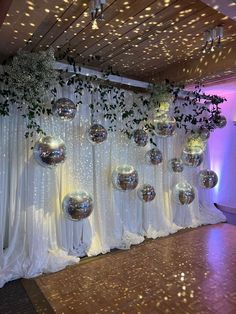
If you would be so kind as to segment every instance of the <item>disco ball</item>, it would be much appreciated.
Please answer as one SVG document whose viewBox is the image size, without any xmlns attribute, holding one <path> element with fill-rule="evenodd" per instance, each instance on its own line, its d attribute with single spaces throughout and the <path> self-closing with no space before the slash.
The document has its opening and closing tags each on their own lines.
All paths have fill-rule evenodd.
<svg viewBox="0 0 236 314">
<path fill-rule="evenodd" d="M 203 141 L 202 137 L 197 133 L 193 134 L 189 134 L 186 139 L 185 144 L 185 148 L 189 150 L 198 150 L 203 152 L 205 149 L 206 145 L 205 141 Z"/>
<path fill-rule="evenodd" d="M 213 120 L 213 122 L 215 126 L 215 127 L 220 128 L 222 128 L 226 126 L 227 122 L 227 120 L 225 116 L 221 115 L 216 115 Z"/>
<path fill-rule="evenodd" d="M 163 160 L 162 153 L 159 149 L 155 148 L 154 148 L 150 150 L 145 154 L 145 158 L 147 162 L 148 163 L 154 165 L 159 165 Z"/>
<path fill-rule="evenodd" d="M 91 126 L 87 132 L 87 137 L 89 141 L 93 144 L 99 144 L 103 142 L 107 139 L 108 134 L 107 131 L 102 125 L 98 124 L 95 124 Z"/>
<path fill-rule="evenodd" d="M 133 136 L 134 142 L 135 142 L 137 146 L 139 146 L 143 147 L 147 145 L 148 141 L 148 135 L 146 131 L 145 133 L 145 131 L 141 129 L 137 129 L 136 131 L 135 129 Z"/>
<path fill-rule="evenodd" d="M 162 101 L 159 103 L 159 107 L 158 110 L 162 112 L 168 112 L 169 111 L 170 103 L 167 101 Z"/>
<path fill-rule="evenodd" d="M 51 168 L 56 166 L 64 162 L 66 158 L 66 148 L 64 143 L 61 139 L 55 138 L 51 136 L 44 136 L 46 137 L 42 137 L 39 141 L 37 141 L 34 147 L 33 154 L 36 161 L 42 166 Z"/>
<path fill-rule="evenodd" d="M 218 177 L 216 173 L 214 171 L 205 169 L 205 170 L 200 171 L 199 176 L 198 182 L 199 182 L 200 187 L 204 188 L 205 189 L 210 189 L 215 187 L 218 182 Z"/>
<path fill-rule="evenodd" d="M 175 202 L 181 205 L 188 205 L 192 203 L 195 197 L 195 193 L 194 189 L 189 183 L 185 182 L 181 183 L 178 183 L 174 188 L 174 189 L 173 193 Z"/>
<path fill-rule="evenodd" d="M 70 121 L 73 120 L 76 114 L 77 110 L 76 104 L 74 102 L 67 98 L 60 98 L 53 104 L 52 109 L 53 114 L 58 117 L 62 120 L 66 121 Z"/>
<path fill-rule="evenodd" d="M 195 147 L 194 149 L 188 148 L 184 148 L 181 158 L 184 164 L 185 165 L 191 167 L 199 167 L 203 160 L 203 153 L 201 148 L 199 148 Z"/>
<path fill-rule="evenodd" d="M 198 129 L 197 132 L 197 133 L 203 141 L 207 141 L 209 139 L 210 135 L 210 131 L 209 129 L 205 127 L 202 127 Z"/>
<path fill-rule="evenodd" d="M 155 128 L 154 132 L 157 136 L 162 137 L 168 137 L 174 135 L 174 133 L 176 129 L 176 121 L 174 117 L 171 117 L 165 114 L 164 115 L 154 118 L 154 124 Z"/>
<path fill-rule="evenodd" d="M 138 183 L 138 173 L 134 168 L 133 166 L 125 165 L 121 166 L 118 166 L 113 172 L 112 177 L 112 181 L 114 188 L 125 191 L 126 190 L 133 190 L 137 187 Z"/>
<path fill-rule="evenodd" d="M 146 202 L 150 202 L 155 199 L 156 193 L 154 187 L 148 184 L 145 184 L 139 188 L 138 191 L 138 196 L 141 201 Z"/>
<path fill-rule="evenodd" d="M 65 196 L 63 200 L 62 206 L 64 213 L 65 217 L 71 220 L 75 221 L 79 221 L 88 217 L 89 217 L 93 210 L 93 200 L 91 196 L 91 195 L 84 191 L 77 191 L 79 192 L 70 193 Z"/>
<path fill-rule="evenodd" d="M 169 159 L 168 166 L 170 170 L 171 171 L 175 173 L 179 173 L 183 172 L 184 168 L 184 166 L 183 161 L 179 158 L 174 158 L 170 160 Z"/>
</svg>

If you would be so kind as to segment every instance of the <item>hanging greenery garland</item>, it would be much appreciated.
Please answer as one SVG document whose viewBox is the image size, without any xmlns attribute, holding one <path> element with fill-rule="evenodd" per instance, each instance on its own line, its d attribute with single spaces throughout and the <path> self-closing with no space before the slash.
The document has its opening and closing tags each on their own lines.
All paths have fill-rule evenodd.
<svg viewBox="0 0 236 314">
<path fill-rule="evenodd" d="M 155 126 L 153 122 L 153 115 L 162 115 L 168 111 L 170 106 L 173 104 L 173 114 L 179 128 L 183 128 L 187 132 L 191 132 L 198 127 L 205 127 L 210 130 L 212 130 L 217 127 L 222 127 L 225 122 L 221 115 L 221 110 L 219 105 L 227 99 L 212 95 L 206 95 L 202 93 L 201 86 L 197 85 L 194 92 L 186 92 L 182 104 L 177 103 L 179 93 L 184 90 L 184 86 L 177 86 L 173 83 L 167 80 L 161 84 L 150 86 L 149 93 L 141 93 L 133 92 L 133 102 L 126 102 L 126 98 L 125 91 L 111 84 L 108 80 L 108 72 L 104 70 L 104 79 L 102 83 L 96 76 L 85 77 L 81 75 L 80 70 L 76 69 L 74 59 L 67 55 L 66 59 L 74 68 L 74 74 L 69 78 L 64 76 L 63 72 L 54 69 L 54 64 L 55 60 L 53 50 L 49 50 L 36 53 L 31 53 L 20 51 L 12 60 L 9 64 L 4 67 L 4 71 L 0 76 L 0 116 L 9 116 L 11 106 L 17 106 L 20 115 L 26 119 L 26 128 L 25 137 L 33 137 L 35 133 L 46 135 L 39 122 L 39 117 L 52 114 L 50 102 L 52 105 L 57 99 L 57 88 L 54 86 L 73 86 L 75 94 L 78 100 L 77 105 L 82 103 L 80 99 L 82 95 L 85 91 L 93 95 L 98 94 L 97 101 L 92 101 L 89 105 L 91 111 L 92 119 L 98 115 L 109 121 L 108 132 L 120 131 L 131 138 L 135 130 L 139 128 L 143 129 L 148 133 L 150 142 L 155 146 Z M 184 108 L 192 106 L 192 114 L 184 113 Z"/>
</svg>

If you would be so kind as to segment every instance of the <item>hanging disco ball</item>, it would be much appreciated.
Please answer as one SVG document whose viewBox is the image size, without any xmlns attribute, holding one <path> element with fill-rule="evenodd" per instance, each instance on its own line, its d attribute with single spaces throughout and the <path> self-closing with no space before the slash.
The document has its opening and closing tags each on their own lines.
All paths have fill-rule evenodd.
<svg viewBox="0 0 236 314">
<path fill-rule="evenodd" d="M 196 147 L 193 149 L 186 147 L 188 148 L 184 148 L 181 158 L 184 164 L 185 165 L 191 167 L 199 167 L 203 160 L 203 152 L 201 148 Z"/>
<path fill-rule="evenodd" d="M 141 201 L 146 202 L 150 202 L 155 199 L 156 193 L 154 187 L 148 184 L 145 184 L 139 188 L 138 191 L 138 196 Z"/>
<path fill-rule="evenodd" d="M 65 196 L 63 200 L 62 206 L 64 213 L 65 217 L 71 220 L 75 221 L 79 221 L 88 217 L 89 217 L 93 210 L 93 200 L 91 196 L 91 195 L 84 191 L 77 191 L 79 192 L 70 193 Z"/>
<path fill-rule="evenodd" d="M 76 104 L 74 102 L 67 98 L 60 98 L 53 104 L 52 109 L 53 114 L 58 117 L 62 120 L 66 121 L 70 121 L 73 120 L 76 114 L 77 110 Z"/>
<path fill-rule="evenodd" d="M 183 172 L 184 168 L 184 166 L 183 161 L 179 158 L 174 158 L 170 160 L 169 159 L 168 166 L 171 172 L 178 173 L 179 173 Z"/>
<path fill-rule="evenodd" d="M 210 135 L 210 131 L 209 129 L 205 127 L 202 127 L 198 129 L 197 132 L 197 133 L 203 141 L 207 141 L 209 139 Z"/>
<path fill-rule="evenodd" d="M 189 134 L 186 139 L 185 144 L 185 148 L 189 150 L 201 150 L 203 152 L 205 149 L 206 145 L 205 141 L 203 141 L 202 137 L 197 133 L 193 134 Z"/>
<path fill-rule="evenodd" d="M 198 181 L 201 188 L 208 189 L 214 188 L 218 182 L 218 177 L 216 173 L 214 171 L 205 169 L 205 170 L 200 171 Z"/>
<path fill-rule="evenodd" d="M 155 128 L 154 132 L 157 136 L 162 137 L 166 137 L 173 136 L 176 129 L 176 121 L 174 117 L 171 117 L 165 114 L 164 115 L 154 118 L 154 124 Z"/>
<path fill-rule="evenodd" d="M 138 173 L 133 166 L 125 165 L 123 166 L 118 166 L 113 172 L 112 177 L 112 181 L 114 188 L 125 191 L 126 190 L 133 190 L 137 187 L 138 183 Z"/>
<path fill-rule="evenodd" d="M 103 142 L 107 139 L 108 135 L 108 134 L 107 130 L 101 125 L 99 124 L 95 124 L 91 126 L 87 132 L 87 137 L 90 143 L 95 144 L 99 144 Z"/>
<path fill-rule="evenodd" d="M 159 165 L 163 160 L 162 153 L 159 149 L 155 148 L 154 148 L 150 150 L 145 154 L 145 159 L 147 163 L 154 165 Z"/>
<path fill-rule="evenodd" d="M 148 141 L 148 135 L 146 131 L 145 133 L 145 131 L 141 129 L 138 129 L 134 131 L 133 136 L 134 142 L 135 142 L 137 146 L 139 146 L 143 147 L 147 145 Z"/>
<path fill-rule="evenodd" d="M 34 147 L 33 154 L 36 161 L 42 166 L 52 168 L 64 162 L 66 158 L 66 148 L 64 143 L 61 139 L 55 138 L 51 136 L 44 136 L 46 137 L 42 137 L 39 141 L 37 141 Z"/>
<path fill-rule="evenodd" d="M 215 127 L 220 128 L 222 128 L 226 126 L 227 122 L 227 120 L 225 116 L 221 115 L 216 115 L 213 120 L 213 122 L 215 126 Z"/>
<path fill-rule="evenodd" d="M 181 205 L 188 205 L 192 203 L 194 201 L 195 197 L 195 193 L 194 189 L 190 184 L 186 182 L 181 182 L 183 183 L 178 183 L 174 188 L 174 189 L 173 193 L 175 202 Z"/>
</svg>

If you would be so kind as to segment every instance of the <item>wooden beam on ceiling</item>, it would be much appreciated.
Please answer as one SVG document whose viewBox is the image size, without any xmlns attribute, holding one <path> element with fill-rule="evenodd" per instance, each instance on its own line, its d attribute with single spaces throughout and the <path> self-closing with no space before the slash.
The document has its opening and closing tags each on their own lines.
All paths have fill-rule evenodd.
<svg viewBox="0 0 236 314">
<path fill-rule="evenodd" d="M 236 72 L 236 39 L 221 48 L 214 52 L 210 52 L 206 54 L 202 54 L 199 58 L 189 61 L 176 63 L 169 66 L 164 69 L 156 75 L 152 81 L 159 82 L 163 81 L 167 78 L 172 81 L 185 83 L 201 81 L 205 81 L 224 77 L 235 74 Z M 145 80 L 145 77 L 141 78 Z"/>
<path fill-rule="evenodd" d="M 11 5 L 13 0 L 0 0 L 0 27 L 1 27 L 4 21 L 9 9 Z"/>
<path fill-rule="evenodd" d="M 214 9 L 219 12 L 230 18 L 235 21 L 236 21 L 236 1 L 231 0 L 227 1 L 223 0 L 201 0 L 201 1 Z"/>
</svg>

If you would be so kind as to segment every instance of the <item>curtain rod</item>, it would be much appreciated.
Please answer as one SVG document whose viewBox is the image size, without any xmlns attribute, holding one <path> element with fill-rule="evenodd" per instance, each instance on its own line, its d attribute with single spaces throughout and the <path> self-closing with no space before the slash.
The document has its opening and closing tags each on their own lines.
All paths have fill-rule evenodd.
<svg viewBox="0 0 236 314">
<path fill-rule="evenodd" d="M 123 77 L 116 75 L 109 74 L 106 78 L 105 80 L 104 75 L 102 72 L 84 67 L 74 67 L 74 66 L 59 62 L 55 62 L 55 69 L 60 70 L 66 71 L 69 73 L 75 73 L 75 68 L 77 73 L 83 76 L 96 76 L 98 79 L 106 81 L 107 80 L 114 83 L 122 85 L 126 85 L 130 87 L 140 88 L 146 90 L 150 88 L 151 84 L 147 82 L 131 79 L 130 79 L 126 77 Z"/>
</svg>

